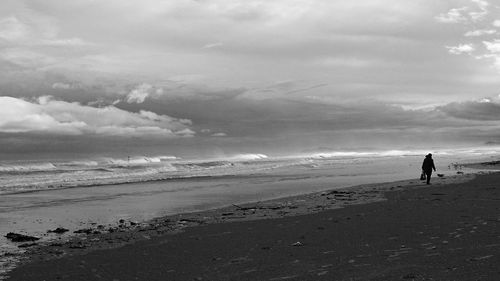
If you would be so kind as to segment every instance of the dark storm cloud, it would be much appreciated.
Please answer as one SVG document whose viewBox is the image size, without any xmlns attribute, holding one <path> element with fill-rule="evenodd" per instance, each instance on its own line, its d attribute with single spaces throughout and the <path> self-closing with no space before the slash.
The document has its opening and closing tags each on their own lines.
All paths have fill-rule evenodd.
<svg viewBox="0 0 500 281">
<path fill-rule="evenodd" d="M 457 103 L 453 103 L 443 106 L 442 106 L 437 109 L 451 116 L 462 119 L 471 120 L 475 120 L 496 121 L 500 120 L 500 104 L 489 99 L 485 99 L 481 101 L 472 101 Z"/>
</svg>

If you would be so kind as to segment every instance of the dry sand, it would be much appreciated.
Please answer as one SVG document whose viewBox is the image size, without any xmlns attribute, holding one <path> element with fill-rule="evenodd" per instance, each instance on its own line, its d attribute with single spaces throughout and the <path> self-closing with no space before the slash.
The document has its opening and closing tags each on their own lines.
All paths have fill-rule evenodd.
<svg viewBox="0 0 500 281">
<path fill-rule="evenodd" d="M 419 180 L 363 186 L 341 190 L 323 192 L 263 202 L 251 203 L 209 211 L 165 217 L 146 223 L 123 222 L 121 227 L 109 229 L 97 226 L 72 240 L 28 247 L 31 260 L 10 272 L 8 280 L 499 280 L 500 273 L 500 173 L 476 176 L 466 175 L 445 179 L 435 178 L 431 186 L 423 185 Z"/>
</svg>

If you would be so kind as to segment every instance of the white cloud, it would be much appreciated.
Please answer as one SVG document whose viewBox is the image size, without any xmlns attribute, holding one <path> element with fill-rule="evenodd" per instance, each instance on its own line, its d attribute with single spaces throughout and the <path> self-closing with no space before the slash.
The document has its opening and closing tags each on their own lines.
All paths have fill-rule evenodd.
<svg viewBox="0 0 500 281">
<path fill-rule="evenodd" d="M 488 58 L 493 59 L 493 61 L 494 67 L 500 71 L 500 39 L 496 39 L 492 41 L 483 41 L 483 43 L 488 51 L 489 53 L 485 55 L 483 55 L 483 58 Z"/>
<path fill-rule="evenodd" d="M 217 137 L 224 137 L 228 135 L 225 133 L 215 133 L 210 136 Z"/>
<path fill-rule="evenodd" d="M 446 13 L 442 13 L 435 17 L 436 20 L 443 23 L 453 23 L 466 22 L 467 18 L 464 16 L 464 12 L 468 10 L 468 8 L 467 7 L 464 7 L 460 8 L 455 8 L 451 9 Z"/>
<path fill-rule="evenodd" d="M 133 113 L 111 106 L 100 108 L 96 108 L 75 103 L 55 100 L 47 96 L 43 96 L 32 102 L 17 98 L 2 96 L 0 100 L 0 132 L 11 133 L 17 133 L 36 132 L 52 134 L 75 135 L 89 134 L 111 136 L 127 136 L 148 137 L 155 136 L 168 137 L 193 136 L 194 132 L 187 126 L 192 124 L 190 120 L 174 118 L 166 115 L 161 115 L 148 111 L 141 111 L 137 113 Z"/>
<path fill-rule="evenodd" d="M 500 53 L 500 39 L 496 39 L 493 41 L 483 41 L 484 46 L 485 44 L 486 49 L 492 53 Z"/>
<path fill-rule="evenodd" d="M 455 46 L 446 46 L 450 54 L 458 55 L 463 54 L 467 54 L 471 55 L 473 51 L 475 53 L 474 57 L 477 59 L 486 59 L 491 60 L 494 67 L 500 71 L 500 39 L 493 39 L 493 41 L 487 41 L 482 38 L 474 38 L 489 35 L 490 38 L 500 33 L 495 29 L 491 28 L 491 26 L 500 27 L 500 20 L 495 20 L 491 21 L 490 13 L 491 13 L 490 9 L 495 9 L 496 12 L 500 7 L 496 6 L 491 6 L 490 3 L 484 0 L 470 0 L 474 5 L 465 7 L 458 9 L 452 9 L 453 11 L 452 15 L 445 19 L 444 16 L 440 15 L 444 20 L 440 22 L 452 21 L 461 23 L 467 28 L 474 27 L 474 29 L 467 32 L 464 35 L 469 42 Z M 484 48 L 476 48 L 481 41 L 483 44 Z M 458 20 L 453 20 L 455 18 Z"/>
<path fill-rule="evenodd" d="M 148 96 L 149 96 L 149 92 L 152 88 L 152 86 L 148 84 L 142 84 L 140 85 L 134 89 L 127 95 L 126 100 L 129 103 L 143 103 Z"/>
<path fill-rule="evenodd" d="M 471 2 L 475 3 L 477 7 L 466 6 L 459 8 L 454 8 L 450 9 L 447 13 L 442 13 L 435 17 L 438 22 L 445 23 L 464 23 L 471 22 L 476 23 L 481 21 L 485 19 L 485 18 L 489 13 L 488 7 L 491 5 L 487 1 L 481 0 L 471 0 Z"/>
<path fill-rule="evenodd" d="M 83 40 L 79 38 L 68 38 L 66 39 L 53 39 L 40 41 L 40 44 L 43 45 L 57 47 L 72 47 L 89 46 L 93 46 L 93 44 L 86 42 Z"/>
<path fill-rule="evenodd" d="M 150 111 L 140 110 L 139 114 L 142 118 L 157 122 L 168 123 L 172 123 L 177 122 L 184 125 L 192 125 L 191 121 L 187 119 L 179 119 L 170 117 L 166 115 L 160 115 Z"/>
<path fill-rule="evenodd" d="M 483 20 L 484 18 L 489 12 L 488 10 L 489 4 L 487 1 L 481 0 L 472 0 L 472 2 L 476 3 L 480 11 L 473 11 L 469 12 L 469 15 L 471 19 L 473 22 L 477 22 Z"/>
<path fill-rule="evenodd" d="M 71 89 L 71 85 L 69 84 L 58 82 L 54 83 L 52 85 L 53 90 L 54 89 Z"/>
<path fill-rule="evenodd" d="M 156 88 L 153 86 L 147 83 L 142 83 L 135 88 L 131 91 L 129 93 L 126 98 L 127 103 L 139 103 L 137 104 L 143 103 L 146 99 L 152 95 L 155 96 L 159 96 L 163 94 L 163 89 L 161 88 Z"/>
<path fill-rule="evenodd" d="M 177 131 L 174 133 L 178 136 L 185 137 L 191 137 L 195 135 L 195 132 L 192 130 L 188 128 L 185 128 L 185 129 Z"/>
<path fill-rule="evenodd" d="M 464 36 L 469 37 L 476 37 L 486 35 L 491 35 L 496 33 L 497 31 L 494 29 L 478 29 L 480 30 L 469 31 L 464 34 Z"/>
<path fill-rule="evenodd" d="M 446 48 L 447 48 L 449 53 L 457 55 L 464 54 L 464 53 L 468 54 L 472 53 L 475 49 L 475 47 L 471 44 L 461 44 L 457 46 L 450 46 L 452 47 L 447 46 Z"/>
<path fill-rule="evenodd" d="M 223 46 L 223 43 L 219 42 L 215 43 L 213 43 L 207 44 L 202 47 L 204 49 L 208 49 L 215 48 Z"/>
<path fill-rule="evenodd" d="M 68 90 L 77 89 L 81 88 L 81 85 L 77 83 L 71 83 L 55 82 L 57 83 L 53 83 L 51 87 L 53 88 L 51 89 L 55 89 Z"/>
</svg>

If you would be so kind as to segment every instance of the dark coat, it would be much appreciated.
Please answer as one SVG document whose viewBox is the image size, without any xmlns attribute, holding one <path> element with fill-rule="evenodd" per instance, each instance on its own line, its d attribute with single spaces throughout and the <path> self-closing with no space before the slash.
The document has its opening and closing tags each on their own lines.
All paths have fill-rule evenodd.
<svg viewBox="0 0 500 281">
<path fill-rule="evenodd" d="M 433 159 L 429 156 L 426 156 L 426 157 L 423 162 L 422 166 L 422 170 L 427 173 L 432 173 L 432 170 L 436 170 L 435 167 Z"/>
</svg>

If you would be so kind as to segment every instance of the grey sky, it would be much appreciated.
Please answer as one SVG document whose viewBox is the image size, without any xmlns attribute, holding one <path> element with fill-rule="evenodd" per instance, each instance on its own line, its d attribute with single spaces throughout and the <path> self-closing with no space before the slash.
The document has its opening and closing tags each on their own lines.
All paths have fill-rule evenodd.
<svg viewBox="0 0 500 281">
<path fill-rule="evenodd" d="M 366 1 L 279 0 L 267 1 L 245 0 L 140 1 L 47 0 L 3 0 L 0 12 L 0 97 L 0 132 L 4 135 L 3 142 L 15 143 L 19 150 L 33 138 L 68 142 L 71 138 L 88 139 L 111 146 L 125 138 L 136 138 L 145 146 L 187 148 L 204 147 L 208 150 L 226 147 L 235 150 L 255 150 L 261 148 L 298 150 L 322 146 L 337 148 L 390 146 L 409 147 L 426 144 L 437 146 L 447 143 L 480 143 L 499 140 L 500 101 L 500 7 L 492 1 L 475 0 L 435 1 L 370 0 Z M 87 141 L 78 146 L 83 150 Z"/>
</svg>

